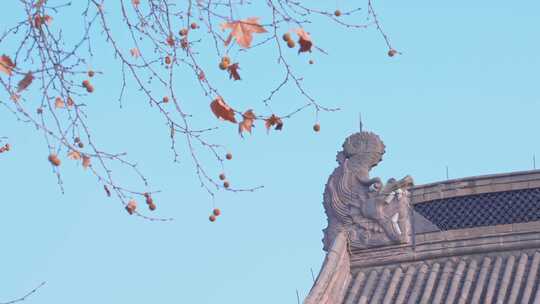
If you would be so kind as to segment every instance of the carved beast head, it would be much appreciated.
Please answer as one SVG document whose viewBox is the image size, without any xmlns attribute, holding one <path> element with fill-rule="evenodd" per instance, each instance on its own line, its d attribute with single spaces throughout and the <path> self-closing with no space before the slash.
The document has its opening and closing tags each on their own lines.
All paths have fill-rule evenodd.
<svg viewBox="0 0 540 304">
<path fill-rule="evenodd" d="M 381 139 L 376 134 L 369 132 L 362 132 L 360 133 L 356 133 L 348 137 L 343 144 L 343 153 L 346 158 L 351 158 L 357 156 L 359 156 L 367 161 L 370 168 L 375 166 L 382 160 L 382 156 L 385 152 L 385 146 Z"/>
</svg>

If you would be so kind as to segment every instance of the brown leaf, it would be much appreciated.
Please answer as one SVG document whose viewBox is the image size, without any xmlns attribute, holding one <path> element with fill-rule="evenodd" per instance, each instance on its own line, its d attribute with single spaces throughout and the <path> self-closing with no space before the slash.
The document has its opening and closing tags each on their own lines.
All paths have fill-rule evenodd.
<svg viewBox="0 0 540 304">
<path fill-rule="evenodd" d="M 296 29 L 296 31 L 299 38 L 298 43 L 300 44 L 299 53 L 304 52 L 311 52 L 311 48 L 313 44 L 310 35 L 301 28 Z"/>
<path fill-rule="evenodd" d="M 217 118 L 229 121 L 233 123 L 237 123 L 236 119 L 235 118 L 235 113 L 233 109 L 225 103 L 225 102 L 221 97 L 217 97 L 210 105 L 212 112 L 215 114 Z"/>
<path fill-rule="evenodd" d="M 134 48 L 130 49 L 131 56 L 135 58 L 141 57 L 139 56 L 141 55 L 140 52 L 138 48 Z"/>
<path fill-rule="evenodd" d="M 239 133 L 242 138 L 243 136 L 243 131 L 246 131 L 250 133 L 252 132 L 252 128 L 256 117 L 253 111 L 253 110 L 250 109 L 243 113 L 243 120 L 239 125 Z"/>
<path fill-rule="evenodd" d="M 54 18 L 48 15 L 44 15 L 42 18 L 44 23 L 47 23 L 45 24 L 50 25 L 52 23 L 53 19 Z"/>
<path fill-rule="evenodd" d="M 168 36 L 166 41 L 169 46 L 173 47 L 175 44 L 175 40 L 173 36 L 171 35 Z"/>
<path fill-rule="evenodd" d="M 201 81 L 204 81 L 205 79 L 205 75 L 203 71 L 199 71 L 198 75 L 198 79 Z"/>
<path fill-rule="evenodd" d="M 62 98 L 61 97 L 57 97 L 55 100 L 55 108 L 64 108 L 65 106 L 65 104 Z"/>
<path fill-rule="evenodd" d="M 33 25 L 37 28 L 39 28 L 42 24 L 43 23 L 42 19 L 40 15 L 36 14 L 34 17 L 34 23 Z"/>
<path fill-rule="evenodd" d="M 18 92 L 20 92 L 26 89 L 32 82 L 34 78 L 32 72 L 28 72 L 20 82 L 19 80 L 18 87 Z"/>
<path fill-rule="evenodd" d="M 85 155 L 83 155 L 82 158 L 82 165 L 84 169 L 88 169 L 86 168 L 90 167 L 91 163 L 91 158 L 89 156 Z"/>
<path fill-rule="evenodd" d="M 274 114 L 272 114 L 269 118 L 265 119 L 265 127 L 267 128 L 267 132 L 272 126 L 275 126 L 274 130 L 282 130 L 283 124 L 282 120 Z"/>
<path fill-rule="evenodd" d="M 7 142 L 4 146 L 0 147 L 0 153 L 2 153 L 10 151 L 10 144 L 8 143 Z"/>
<path fill-rule="evenodd" d="M 74 150 L 70 150 L 72 151 L 68 152 L 68 158 L 69 158 L 73 160 L 77 160 L 81 159 L 81 155 L 80 152 Z"/>
<path fill-rule="evenodd" d="M 10 76 L 12 75 L 12 71 L 15 66 L 15 65 L 9 56 L 5 55 L 2 55 L 0 58 L 0 72 L 2 72 Z"/>
<path fill-rule="evenodd" d="M 67 106 L 70 107 L 74 106 L 74 102 L 72 98 L 70 97 L 68 97 L 67 100 Z"/>
<path fill-rule="evenodd" d="M 236 38 L 237 43 L 242 47 L 249 48 L 253 39 L 253 33 L 263 33 L 267 32 L 264 27 L 259 24 L 259 17 L 251 17 L 244 20 L 240 20 L 236 21 L 228 22 L 221 24 L 221 30 L 231 29 L 231 32 L 225 42 L 225 46 L 229 45 L 233 37 Z"/>
<path fill-rule="evenodd" d="M 34 25 L 37 29 L 38 28 L 45 24 L 49 25 L 52 23 L 53 19 L 54 18 L 49 15 L 45 15 L 41 16 L 37 14 L 34 17 Z"/>
<path fill-rule="evenodd" d="M 133 0 L 131 1 L 134 6 L 138 6 L 140 4 L 140 0 Z"/>
<path fill-rule="evenodd" d="M 227 69 L 229 73 L 229 77 L 231 80 L 231 78 L 235 80 L 241 80 L 241 78 L 238 72 L 239 68 L 239 64 L 238 63 L 234 63 L 234 64 L 229 65 Z"/>
</svg>

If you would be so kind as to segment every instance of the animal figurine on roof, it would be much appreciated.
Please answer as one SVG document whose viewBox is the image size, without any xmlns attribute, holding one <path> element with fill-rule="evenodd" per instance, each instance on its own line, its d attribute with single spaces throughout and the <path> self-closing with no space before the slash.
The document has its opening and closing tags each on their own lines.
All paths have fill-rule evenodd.
<svg viewBox="0 0 540 304">
<path fill-rule="evenodd" d="M 325 188 L 323 205 L 328 218 L 328 227 L 324 230 L 324 236 L 323 240 L 324 250 L 328 251 L 338 233 L 346 230 L 350 242 L 356 247 L 364 248 L 411 242 L 411 219 L 409 207 L 409 197 L 407 189 L 414 184 L 412 178 L 407 176 L 400 180 L 390 179 L 384 185 L 379 177 L 369 178 L 369 171 L 380 162 L 385 151 L 385 146 L 381 139 L 376 134 L 369 132 L 359 132 L 348 137 L 343 144 L 343 150 L 337 153 L 337 161 L 339 165 L 330 176 Z"/>
</svg>

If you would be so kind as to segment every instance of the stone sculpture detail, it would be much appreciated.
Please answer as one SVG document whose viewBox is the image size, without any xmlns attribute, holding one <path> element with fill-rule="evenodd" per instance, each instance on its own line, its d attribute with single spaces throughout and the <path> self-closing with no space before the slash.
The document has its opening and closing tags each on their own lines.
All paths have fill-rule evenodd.
<svg viewBox="0 0 540 304">
<path fill-rule="evenodd" d="M 384 185 L 379 177 L 369 178 L 369 171 L 380 162 L 385 151 L 385 145 L 376 134 L 369 132 L 360 132 L 350 136 L 345 140 L 342 151 L 338 152 L 337 157 L 338 166 L 330 176 L 325 188 L 323 205 L 328 218 L 328 226 L 324 231 L 324 250 L 328 251 L 338 233 L 345 230 L 349 237 L 349 241 L 356 247 L 364 248 L 411 242 L 411 216 L 409 206 L 409 196 L 407 190 L 413 183 L 412 177 L 407 176 L 400 180 L 390 179 Z"/>
</svg>

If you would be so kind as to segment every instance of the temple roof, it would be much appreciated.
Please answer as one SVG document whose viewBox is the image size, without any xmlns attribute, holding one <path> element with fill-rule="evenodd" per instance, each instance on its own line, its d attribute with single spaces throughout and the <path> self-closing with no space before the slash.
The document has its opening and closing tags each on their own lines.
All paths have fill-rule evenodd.
<svg viewBox="0 0 540 304">
<path fill-rule="evenodd" d="M 412 210 L 413 234 L 412 242 L 369 248 L 358 246 L 351 242 L 346 233 L 339 234 L 328 252 L 316 282 L 304 303 L 309 304 L 407 303 L 540 303 L 540 170 L 463 178 L 417 186 L 410 189 Z"/>
<path fill-rule="evenodd" d="M 376 268 L 361 270 L 354 274 L 345 298 L 344 304 L 377 303 L 502 303 L 515 303 L 519 302 L 528 303 L 540 303 L 540 291 L 537 287 L 538 268 L 540 261 L 540 253 L 533 250 L 523 252 L 517 251 L 495 255 L 458 256 L 439 260 L 428 260 L 407 264 L 389 265 Z"/>
</svg>

